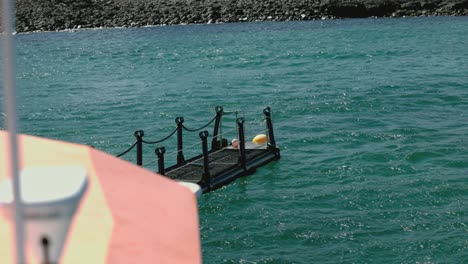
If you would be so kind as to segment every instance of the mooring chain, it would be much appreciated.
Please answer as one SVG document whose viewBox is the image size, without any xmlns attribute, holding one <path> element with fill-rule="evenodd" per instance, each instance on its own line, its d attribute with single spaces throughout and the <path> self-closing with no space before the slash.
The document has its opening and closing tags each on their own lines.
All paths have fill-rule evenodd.
<svg viewBox="0 0 468 264">
<path fill-rule="evenodd" d="M 155 141 L 148 141 L 142 140 L 143 143 L 148 144 L 157 144 L 162 142 L 168 139 L 173 135 L 174 135 L 177 130 L 177 126 L 169 135 L 162 139 Z"/>
<path fill-rule="evenodd" d="M 201 146 L 199 145 L 203 142 L 201 141 L 197 141 L 197 142 L 191 145 L 186 146 L 180 150 L 178 150 L 171 152 L 166 152 L 168 153 L 164 154 L 168 156 L 176 154 L 180 152 L 183 152 L 190 149 L 195 149 L 196 146 Z"/>
<path fill-rule="evenodd" d="M 184 152 L 190 149 L 196 149 L 194 148 L 201 145 L 202 141 L 197 141 L 197 142 L 191 145 L 187 146 L 186 145 L 183 149 L 179 150 L 172 151 L 165 154 L 167 156 L 175 155 L 180 152 Z M 225 134 L 232 133 L 237 130 L 235 129 L 234 129 L 226 131 L 224 134 L 218 134 L 216 138 L 219 137 L 223 136 Z M 219 151 L 219 150 L 215 152 L 212 153 L 215 153 Z M 222 150 L 221 148 L 220 150 Z"/>
<path fill-rule="evenodd" d="M 125 151 L 120 154 L 116 155 L 116 157 L 120 157 L 126 154 L 136 146 L 137 142 L 134 143 L 134 144 Z"/>
<path fill-rule="evenodd" d="M 169 134 L 169 135 L 164 138 L 160 140 L 154 141 L 148 141 L 142 140 L 143 143 L 148 144 L 157 144 L 162 142 L 166 140 L 172 136 L 177 130 L 177 127 L 176 129 Z M 126 154 L 130 151 L 137 145 L 138 141 L 137 141 L 130 147 L 125 151 L 120 154 L 114 156 L 119 157 L 120 157 Z"/>
<path fill-rule="evenodd" d="M 207 127 L 213 123 L 216 118 L 216 116 L 214 116 L 208 123 L 201 127 L 197 129 L 190 129 L 186 127 L 186 126 L 182 124 L 182 127 L 186 130 L 190 132 L 196 132 L 201 130 Z"/>
<path fill-rule="evenodd" d="M 178 128 L 177 126 L 170 134 L 160 140 L 152 141 L 143 140 L 142 138 L 140 139 L 142 143 L 148 144 L 152 144 L 151 145 L 160 143 L 168 139 L 174 135 L 177 132 Z M 192 132 L 196 132 L 201 130 L 204 129 L 212 124 L 216 119 L 218 115 L 215 115 L 209 122 L 201 127 L 196 129 L 193 129 L 186 127 L 182 122 L 181 127 L 187 131 Z M 126 154 L 134 148 L 138 143 L 138 141 L 137 141 L 130 147 L 125 151 L 120 154 L 114 156 L 119 157 L 120 157 Z M 238 115 L 238 111 L 234 111 L 232 112 L 222 112 L 221 115 L 228 114 L 233 114 Z M 221 131 L 222 132 L 215 137 L 217 138 L 222 138 L 222 134 L 226 134 Z M 197 144 L 199 143 L 195 144 L 193 145 L 199 145 Z"/>
</svg>

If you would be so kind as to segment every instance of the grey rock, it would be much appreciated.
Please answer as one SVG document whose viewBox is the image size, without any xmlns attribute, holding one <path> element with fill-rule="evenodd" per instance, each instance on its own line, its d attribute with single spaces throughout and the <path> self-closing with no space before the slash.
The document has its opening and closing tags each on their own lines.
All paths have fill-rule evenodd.
<svg viewBox="0 0 468 264">
<path fill-rule="evenodd" d="M 468 0 L 325 0 L 199 0 L 195 1 L 179 0 L 166 1 L 162 0 L 16 0 L 17 28 L 18 32 L 41 30 L 57 30 L 88 27 L 114 27 L 118 26 L 139 27 L 147 25 L 193 23 L 238 22 L 256 21 L 305 20 L 325 18 L 389 17 L 396 16 L 445 15 L 468 15 Z"/>
</svg>

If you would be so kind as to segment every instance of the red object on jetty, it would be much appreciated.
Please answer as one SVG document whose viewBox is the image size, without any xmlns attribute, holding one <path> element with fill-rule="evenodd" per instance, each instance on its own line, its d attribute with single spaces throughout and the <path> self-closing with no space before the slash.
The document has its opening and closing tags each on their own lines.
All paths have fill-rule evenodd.
<svg viewBox="0 0 468 264">
<path fill-rule="evenodd" d="M 87 146 L 26 135 L 19 135 L 20 168 L 43 166 L 56 166 L 77 165 L 85 167 L 88 173 L 88 189 L 79 206 L 71 225 L 61 258 L 59 263 L 201 263 L 201 253 L 197 201 L 195 196 L 186 188 L 167 178 Z M 15 263 L 13 244 L 14 229 L 13 224 L 0 213 L 0 263 Z M 0 130 L 0 181 L 10 175 L 7 148 L 7 132 Z M 28 263 L 38 263 L 31 256 L 26 249 Z"/>
</svg>

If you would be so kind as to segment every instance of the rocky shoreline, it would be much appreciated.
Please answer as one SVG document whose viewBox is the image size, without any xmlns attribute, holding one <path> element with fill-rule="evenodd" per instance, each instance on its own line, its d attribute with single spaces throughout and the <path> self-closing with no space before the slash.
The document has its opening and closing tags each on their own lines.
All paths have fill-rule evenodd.
<svg viewBox="0 0 468 264">
<path fill-rule="evenodd" d="M 401 0 L 16 0 L 16 7 L 17 20 L 16 25 L 17 32 L 42 31 L 52 31 L 70 29 L 106 27 L 139 27 L 151 25 L 164 25 L 206 23 L 245 22 L 256 21 L 283 21 L 346 18 L 422 16 L 439 16 L 443 15 L 456 16 L 468 16 L 468 0 L 411 0 L 407 1 Z"/>
</svg>

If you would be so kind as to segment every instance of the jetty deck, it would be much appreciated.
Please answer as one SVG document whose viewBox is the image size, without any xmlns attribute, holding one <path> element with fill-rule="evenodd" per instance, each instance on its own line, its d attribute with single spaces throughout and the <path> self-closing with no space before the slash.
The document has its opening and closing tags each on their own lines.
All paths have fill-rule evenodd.
<svg viewBox="0 0 468 264">
<path fill-rule="evenodd" d="M 183 164 L 177 165 L 167 168 L 164 175 L 172 179 L 176 180 L 196 183 L 201 186 L 203 193 L 209 192 L 225 185 L 240 177 L 249 175 L 254 173 L 258 167 L 280 158 L 279 148 L 268 148 L 267 144 L 257 145 L 250 143 L 246 145 L 245 154 L 245 162 L 243 165 L 240 151 L 241 150 L 230 147 L 215 151 L 208 152 L 208 175 L 206 174 L 204 166 L 204 156 L 200 155 L 188 160 Z"/>
<path fill-rule="evenodd" d="M 120 157 L 127 154 L 131 150 L 136 147 L 137 153 L 136 161 L 138 165 L 143 166 L 143 144 L 152 145 L 161 143 L 174 135 L 177 135 L 177 160 L 176 164 L 166 168 L 165 163 L 165 154 L 166 150 L 163 146 L 155 148 L 155 154 L 157 155 L 158 173 L 175 180 L 199 184 L 204 194 L 221 187 L 231 182 L 240 177 L 252 174 L 259 167 L 280 158 L 280 152 L 275 142 L 271 117 L 271 110 L 269 106 L 263 110 L 264 118 L 266 122 L 266 135 L 262 135 L 263 140 L 255 143 L 246 141 L 244 133 L 244 117 L 238 117 L 236 112 L 225 112 L 221 106 L 215 107 L 216 115 L 208 123 L 201 127 L 196 129 L 191 129 L 184 126 L 184 117 L 178 117 L 175 119 L 176 127 L 170 134 L 162 139 L 154 141 L 150 141 L 143 139 L 145 133 L 141 130 L 137 130 L 134 134 L 136 141 L 130 148 L 116 156 Z M 191 158 L 184 158 L 183 137 L 183 131 L 194 132 L 199 132 L 199 136 L 201 140 L 201 154 Z M 228 114 L 236 113 L 236 128 L 237 136 L 236 147 L 228 143 L 221 133 L 221 124 L 222 116 Z M 214 122 L 213 133 L 211 137 L 211 147 L 209 150 L 208 143 L 209 133 L 205 129 Z"/>
</svg>

